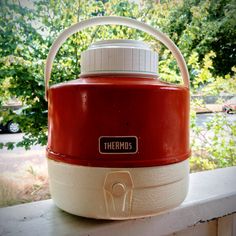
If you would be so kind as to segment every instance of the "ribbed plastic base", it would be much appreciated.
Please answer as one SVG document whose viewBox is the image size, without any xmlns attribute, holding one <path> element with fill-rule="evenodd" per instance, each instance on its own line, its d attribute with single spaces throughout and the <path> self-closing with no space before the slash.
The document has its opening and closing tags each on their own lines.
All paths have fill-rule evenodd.
<svg viewBox="0 0 236 236">
<path fill-rule="evenodd" d="M 178 206 L 185 198 L 188 190 L 189 170 L 188 160 L 179 163 L 168 165 L 155 167 L 135 168 L 112 168 L 90 167 L 73 165 L 55 161 L 48 159 L 48 167 L 50 179 L 50 189 L 53 200 L 58 207 L 70 213 L 86 217 L 104 219 L 112 219 L 119 220 L 137 218 L 155 215 L 159 213 Z"/>
</svg>

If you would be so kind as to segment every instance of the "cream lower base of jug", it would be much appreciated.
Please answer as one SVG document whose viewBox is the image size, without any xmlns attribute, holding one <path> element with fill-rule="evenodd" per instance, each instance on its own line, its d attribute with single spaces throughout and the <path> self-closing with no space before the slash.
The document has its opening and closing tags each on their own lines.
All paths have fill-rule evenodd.
<svg viewBox="0 0 236 236">
<path fill-rule="evenodd" d="M 53 200 L 58 207 L 65 211 L 76 215 L 93 218 L 106 219 L 114 219 L 119 220 L 137 218 L 155 215 L 159 213 L 178 206 L 185 198 L 188 191 L 189 169 L 188 160 L 174 164 L 155 167 L 127 168 L 112 168 L 90 167 L 67 164 L 48 159 L 48 168 L 50 180 L 50 189 Z"/>
</svg>

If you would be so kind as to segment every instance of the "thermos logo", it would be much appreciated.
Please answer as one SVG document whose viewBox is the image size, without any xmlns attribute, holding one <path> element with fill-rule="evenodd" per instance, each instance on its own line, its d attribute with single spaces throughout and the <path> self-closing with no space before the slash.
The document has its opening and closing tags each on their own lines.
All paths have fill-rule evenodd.
<svg viewBox="0 0 236 236">
<path fill-rule="evenodd" d="M 138 141 L 137 137 L 133 136 L 103 136 L 99 138 L 99 152 L 102 154 L 134 154 L 137 152 L 138 148 Z"/>
</svg>

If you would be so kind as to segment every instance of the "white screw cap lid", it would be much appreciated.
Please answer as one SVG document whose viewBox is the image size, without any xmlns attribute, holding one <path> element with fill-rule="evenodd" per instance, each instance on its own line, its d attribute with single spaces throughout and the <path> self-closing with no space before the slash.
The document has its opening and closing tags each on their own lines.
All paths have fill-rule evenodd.
<svg viewBox="0 0 236 236">
<path fill-rule="evenodd" d="M 106 74 L 132 74 L 144 76 L 148 76 L 146 75 L 157 77 L 158 58 L 158 54 L 150 49 L 148 45 L 141 41 L 131 40 L 106 40 L 104 41 L 100 41 L 93 44 L 85 51 L 81 55 L 81 76 L 95 75 Z"/>
</svg>

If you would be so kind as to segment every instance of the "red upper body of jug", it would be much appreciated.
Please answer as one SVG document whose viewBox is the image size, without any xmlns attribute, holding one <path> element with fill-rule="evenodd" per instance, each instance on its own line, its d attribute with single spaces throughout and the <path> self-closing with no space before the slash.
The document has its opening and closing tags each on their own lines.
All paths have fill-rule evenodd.
<svg viewBox="0 0 236 236">
<path fill-rule="evenodd" d="M 143 42 L 131 40 L 108 40 L 95 43 L 82 53 L 81 62 L 81 75 L 79 79 L 52 86 L 48 91 L 49 109 L 49 135 L 47 153 L 50 159 L 66 163 L 85 166 L 102 167 L 140 167 L 157 166 L 171 164 L 186 160 L 190 156 L 189 139 L 189 89 L 183 85 L 175 85 L 159 81 L 157 73 L 158 55 Z"/>
</svg>

